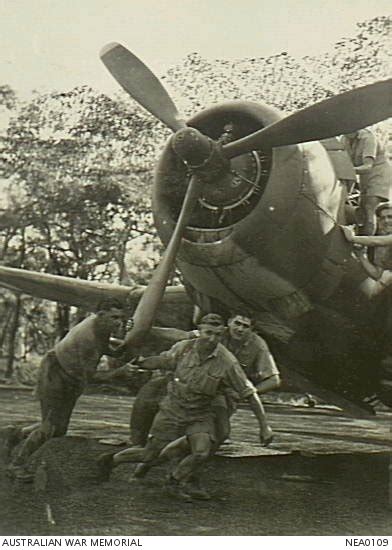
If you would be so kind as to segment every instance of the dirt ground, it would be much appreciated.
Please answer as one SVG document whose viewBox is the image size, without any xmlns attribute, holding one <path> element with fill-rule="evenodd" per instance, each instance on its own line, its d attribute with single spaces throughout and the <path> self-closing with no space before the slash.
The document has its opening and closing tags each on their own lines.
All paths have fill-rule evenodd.
<svg viewBox="0 0 392 550">
<path fill-rule="evenodd" d="M 101 452 L 113 448 L 87 436 L 97 423 L 94 410 L 89 419 L 83 416 L 86 435 L 73 435 L 48 442 L 36 455 L 35 462 L 40 472 L 34 484 L 28 486 L 9 480 L 5 474 L 5 462 L 0 462 L 0 535 L 7 535 L 232 535 L 392 535 L 392 513 L 388 505 L 388 453 L 319 455 L 308 457 L 298 452 L 288 455 L 233 458 L 217 456 L 206 467 L 204 481 L 213 496 L 212 501 L 186 503 L 169 496 L 164 488 L 165 468 L 158 468 L 141 481 L 132 480 L 133 464 L 125 464 L 116 469 L 108 482 L 100 481 L 95 460 Z M 5 418 L 9 422 L 13 409 L 19 423 L 22 412 L 31 417 L 29 397 L 8 395 L 0 404 L 0 414 L 3 407 L 2 426 Z"/>
</svg>

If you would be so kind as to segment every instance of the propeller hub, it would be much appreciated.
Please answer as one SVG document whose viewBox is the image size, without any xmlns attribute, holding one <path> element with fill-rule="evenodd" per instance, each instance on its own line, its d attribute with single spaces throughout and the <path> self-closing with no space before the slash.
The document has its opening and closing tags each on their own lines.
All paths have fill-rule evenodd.
<svg viewBox="0 0 392 550">
<path fill-rule="evenodd" d="M 215 182 L 218 177 L 221 177 L 229 172 L 230 168 L 230 162 L 222 153 L 222 148 L 221 144 L 204 135 L 197 130 L 189 127 L 180 130 L 175 133 L 171 140 L 172 147 L 177 156 L 183 161 L 193 175 L 197 176 L 201 180 L 206 183 L 210 183 Z"/>
<path fill-rule="evenodd" d="M 196 168 L 202 166 L 210 157 L 213 145 L 211 140 L 196 129 L 188 127 L 180 130 L 175 133 L 172 138 L 172 145 L 173 149 L 183 162 L 191 167 Z"/>
</svg>

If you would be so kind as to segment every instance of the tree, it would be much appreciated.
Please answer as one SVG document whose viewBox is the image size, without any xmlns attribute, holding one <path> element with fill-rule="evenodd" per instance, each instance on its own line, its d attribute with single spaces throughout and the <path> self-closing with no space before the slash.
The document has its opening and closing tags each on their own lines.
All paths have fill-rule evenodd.
<svg viewBox="0 0 392 550">
<path fill-rule="evenodd" d="M 147 190 L 150 186 L 152 163 L 150 159 L 149 129 L 156 121 L 145 121 L 138 107 L 127 112 L 123 105 L 83 87 L 64 94 L 50 94 L 35 97 L 21 108 L 11 120 L 2 143 L 2 164 L 0 174 L 7 182 L 7 203 L 0 218 L 2 237 L 2 259 L 6 264 L 15 266 L 15 252 L 22 233 L 24 246 L 24 267 L 82 279 L 115 281 L 128 279 L 126 258 L 131 240 L 147 235 L 141 246 L 156 246 L 157 240 L 152 224 Z M 57 332 L 61 337 L 69 328 L 69 307 L 57 305 Z M 140 162 L 136 167 L 128 158 L 137 158 Z M 22 305 L 18 301 L 18 319 Z M 139 149 L 144 153 L 137 156 Z M 30 308 L 30 316 L 35 311 Z"/>
</svg>

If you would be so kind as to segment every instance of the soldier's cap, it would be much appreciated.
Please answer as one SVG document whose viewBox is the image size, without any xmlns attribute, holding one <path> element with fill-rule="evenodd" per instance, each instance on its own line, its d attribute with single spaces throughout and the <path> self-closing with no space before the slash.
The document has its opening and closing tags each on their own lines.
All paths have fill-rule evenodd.
<svg viewBox="0 0 392 550">
<path fill-rule="evenodd" d="M 214 327 L 223 327 L 224 323 L 223 319 L 220 315 L 212 313 L 211 313 L 204 315 L 201 319 L 198 324 L 199 326 L 204 325 L 206 325 Z"/>
<path fill-rule="evenodd" d="M 392 209 L 392 202 L 382 202 L 382 203 L 378 205 L 375 211 L 376 215 L 379 216 L 381 212 L 385 209 Z"/>
</svg>

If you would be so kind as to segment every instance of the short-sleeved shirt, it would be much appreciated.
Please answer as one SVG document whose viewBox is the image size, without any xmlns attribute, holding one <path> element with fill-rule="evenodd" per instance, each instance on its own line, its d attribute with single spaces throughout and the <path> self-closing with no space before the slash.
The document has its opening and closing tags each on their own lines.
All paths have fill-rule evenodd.
<svg viewBox="0 0 392 550">
<path fill-rule="evenodd" d="M 392 188 L 392 169 L 386 156 L 385 148 L 372 131 L 368 129 L 362 129 L 357 134 L 356 138 L 353 141 L 343 136 L 342 140 L 350 156 L 355 167 L 362 165 L 367 157 L 374 159 L 374 166 L 367 172 L 360 175 L 359 179 L 361 192 L 371 196 L 375 195 L 389 200 Z"/>
<path fill-rule="evenodd" d="M 345 137 L 342 138 L 344 145 L 350 156 L 355 167 L 362 165 L 367 157 L 373 158 L 375 162 L 375 165 L 382 163 L 386 160 L 386 156 L 385 149 L 380 141 L 376 137 L 374 133 L 367 129 L 363 129 L 358 132 L 356 138 L 352 140 Z"/>
<path fill-rule="evenodd" d="M 238 342 L 230 337 L 229 329 L 226 329 L 222 339 L 222 344 L 235 356 L 246 375 L 255 385 L 275 375 L 279 375 L 279 371 L 267 344 L 260 336 L 252 331 L 247 339 L 242 342 Z"/>
<path fill-rule="evenodd" d="M 161 405 L 161 410 L 176 416 L 186 415 L 189 420 L 205 416 L 206 412 L 210 412 L 212 402 L 216 395 L 229 389 L 237 393 L 241 399 L 245 399 L 256 393 L 256 388 L 248 379 L 236 359 L 222 344 L 218 344 L 214 351 L 205 359 L 201 359 L 197 350 L 197 340 L 186 340 L 176 343 L 169 351 L 161 353 L 162 364 L 165 368 L 174 370 L 173 380 L 168 384 L 168 392 Z"/>
</svg>

